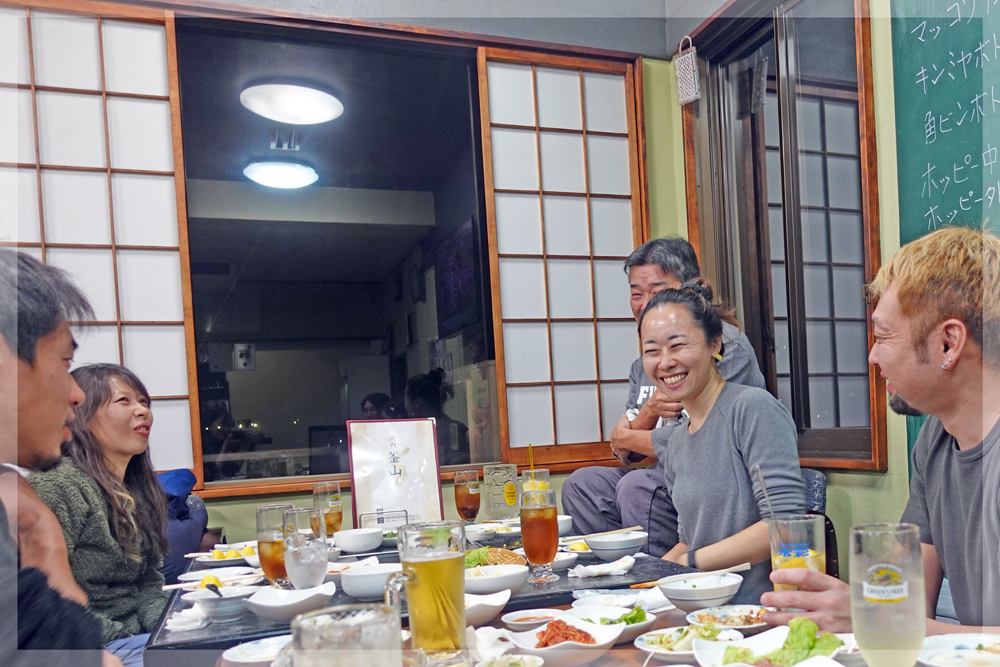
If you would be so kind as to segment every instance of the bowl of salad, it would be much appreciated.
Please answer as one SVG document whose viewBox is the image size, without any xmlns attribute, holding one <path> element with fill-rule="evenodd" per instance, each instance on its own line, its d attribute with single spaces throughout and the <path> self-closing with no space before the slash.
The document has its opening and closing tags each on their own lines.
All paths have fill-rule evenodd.
<svg viewBox="0 0 1000 667">
<path fill-rule="evenodd" d="M 791 667 L 812 657 L 821 656 L 833 658 L 844 646 L 843 640 L 830 632 L 817 635 L 818 627 L 814 622 L 804 617 L 792 618 L 788 626 L 777 627 L 752 637 L 725 644 L 696 639 L 694 643 L 694 655 L 700 667 L 723 667 L 729 665 L 749 665 L 757 667 Z"/>
<path fill-rule="evenodd" d="M 702 626 L 688 626 L 674 627 L 645 633 L 635 639 L 633 643 L 636 648 L 651 654 L 653 658 L 662 662 L 673 663 L 692 663 L 694 658 L 694 652 L 693 645 L 696 638 L 704 641 L 721 642 L 737 641 L 743 639 L 743 635 L 738 631 L 710 625 Z"/>
<path fill-rule="evenodd" d="M 656 616 L 648 613 L 641 607 L 630 609 L 622 607 L 592 606 L 585 606 L 567 609 L 561 616 L 571 616 L 598 625 L 615 625 L 624 623 L 625 627 L 615 643 L 620 644 L 631 643 L 640 635 L 648 631 L 656 620 Z"/>
</svg>

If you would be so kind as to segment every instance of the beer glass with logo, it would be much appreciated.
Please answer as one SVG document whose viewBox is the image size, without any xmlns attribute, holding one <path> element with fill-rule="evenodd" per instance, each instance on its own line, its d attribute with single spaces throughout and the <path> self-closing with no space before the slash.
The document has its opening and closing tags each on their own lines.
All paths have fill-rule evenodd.
<svg viewBox="0 0 1000 667">
<path fill-rule="evenodd" d="M 483 492 L 485 496 L 486 510 L 486 519 L 506 519 L 518 516 L 519 504 L 517 469 L 516 464 L 493 464 L 484 466 L 483 473 Z"/>
<path fill-rule="evenodd" d="M 456 471 L 454 480 L 455 498 L 457 512 L 468 525 L 474 523 L 480 509 L 481 497 L 478 471 L 474 470 Z"/>
<path fill-rule="evenodd" d="M 559 576 L 552 572 L 552 564 L 558 549 L 558 512 L 554 490 L 541 490 L 537 491 L 525 491 L 522 495 L 520 513 L 522 541 L 526 557 L 534 571 L 527 581 L 534 584 L 542 584 L 558 580 Z"/>
<path fill-rule="evenodd" d="M 851 610 L 854 633 L 863 657 L 869 667 L 913 667 L 924 641 L 926 608 L 919 528 L 912 524 L 871 524 L 852 528 L 850 540 Z"/>
<path fill-rule="evenodd" d="M 825 573 L 826 568 L 825 539 L 825 518 L 821 515 L 799 514 L 778 515 L 769 521 L 770 530 L 771 560 L 773 570 L 788 568 L 806 568 Z M 797 590 L 797 586 L 790 584 L 776 584 L 774 590 Z"/>
<path fill-rule="evenodd" d="M 464 598 L 465 556 L 465 538 L 463 524 L 457 520 L 405 525 L 398 530 L 398 543 L 402 571 L 389 579 L 386 595 L 388 603 L 398 609 L 404 586 L 409 615 L 409 625 L 412 636 L 412 648 L 425 651 L 428 664 L 441 667 L 460 664 L 466 660 L 465 634 L 466 630 Z"/>
<path fill-rule="evenodd" d="M 287 575 L 284 560 L 283 534 L 284 512 L 293 509 L 293 504 L 258 505 L 256 512 L 258 551 L 261 566 L 269 581 L 273 584 L 287 582 Z"/>
<path fill-rule="evenodd" d="M 340 483 L 336 481 L 318 482 L 313 485 L 313 506 L 322 510 L 326 533 L 327 537 L 332 537 L 337 532 L 341 530 L 343 519 L 343 510 L 342 505 Z"/>
</svg>

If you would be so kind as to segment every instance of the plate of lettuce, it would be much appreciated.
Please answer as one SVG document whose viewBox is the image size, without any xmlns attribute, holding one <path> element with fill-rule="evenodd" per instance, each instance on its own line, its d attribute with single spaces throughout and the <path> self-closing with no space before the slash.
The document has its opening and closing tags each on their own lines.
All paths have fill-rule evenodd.
<svg viewBox="0 0 1000 667">
<path fill-rule="evenodd" d="M 754 667 L 791 667 L 815 656 L 834 657 L 845 644 L 843 637 L 830 633 L 818 633 L 818 626 L 808 618 L 800 617 L 791 620 L 788 626 L 776 627 L 753 637 L 725 644 L 696 639 L 693 644 L 694 656 L 701 667 L 721 667 L 731 665 L 750 665 Z"/>
</svg>

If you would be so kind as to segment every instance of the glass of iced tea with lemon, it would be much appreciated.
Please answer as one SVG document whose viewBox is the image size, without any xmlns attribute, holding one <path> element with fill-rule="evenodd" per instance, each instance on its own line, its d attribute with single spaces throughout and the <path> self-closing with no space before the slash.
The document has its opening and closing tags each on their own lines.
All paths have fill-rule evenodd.
<svg viewBox="0 0 1000 667">
<path fill-rule="evenodd" d="M 826 567 L 825 540 L 825 517 L 821 515 L 801 514 L 779 515 L 770 521 L 770 537 L 772 570 L 788 568 L 806 568 L 825 573 Z M 797 586 L 790 584 L 775 584 L 775 590 L 797 590 Z"/>
<path fill-rule="evenodd" d="M 467 524 L 474 523 L 480 509 L 481 497 L 478 470 L 457 471 L 454 478 L 455 498 L 457 512 Z"/>
<path fill-rule="evenodd" d="M 256 512 L 258 551 L 261 567 L 271 584 L 287 582 L 287 575 L 284 560 L 283 525 L 284 520 L 283 516 L 285 511 L 293 509 L 293 504 L 258 505 Z"/>
<path fill-rule="evenodd" d="M 558 513 L 554 489 L 523 491 L 520 510 L 521 536 L 526 558 L 532 566 L 533 572 L 528 581 L 534 584 L 542 584 L 558 580 L 559 576 L 552 572 L 552 564 L 557 553 L 559 536 L 557 517 Z"/>
<path fill-rule="evenodd" d="M 326 537 L 331 537 L 341 529 L 343 521 L 343 512 L 340 485 L 337 481 L 316 482 L 313 486 L 313 506 L 322 510 L 325 523 Z M 314 532 L 318 532 L 318 527 L 313 527 Z"/>
<path fill-rule="evenodd" d="M 427 657 L 427 664 L 439 667 L 462 664 L 467 659 L 465 641 L 466 634 L 464 593 L 465 573 L 465 537 L 463 524 L 457 520 L 403 525 L 398 531 L 398 543 L 402 571 L 390 578 L 387 587 L 387 598 L 390 604 L 398 608 L 404 587 L 409 614 L 409 625 L 412 636 L 412 648 L 423 650 Z"/>
</svg>

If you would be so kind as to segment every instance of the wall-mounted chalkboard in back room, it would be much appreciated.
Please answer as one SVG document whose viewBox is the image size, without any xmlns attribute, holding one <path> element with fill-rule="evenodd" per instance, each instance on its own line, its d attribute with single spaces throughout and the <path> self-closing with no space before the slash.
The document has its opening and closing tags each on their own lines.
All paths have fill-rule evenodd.
<svg viewBox="0 0 1000 667">
<path fill-rule="evenodd" d="M 991 230 L 1000 230 L 1000 42 L 1000 3 L 995 0 L 892 0 L 892 30 L 900 217 L 900 242 L 904 244 L 928 232 L 950 224 L 978 226 L 986 219 Z"/>
</svg>

